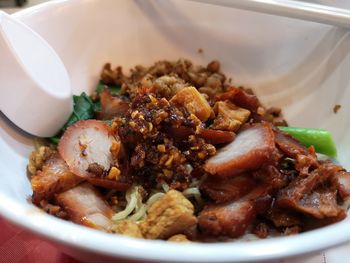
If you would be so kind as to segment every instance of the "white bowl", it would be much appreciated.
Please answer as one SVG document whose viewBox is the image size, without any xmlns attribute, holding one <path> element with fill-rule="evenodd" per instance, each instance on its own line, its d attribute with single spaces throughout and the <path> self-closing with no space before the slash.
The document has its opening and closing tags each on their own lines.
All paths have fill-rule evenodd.
<svg viewBox="0 0 350 263">
<path fill-rule="evenodd" d="M 293 126 L 326 128 L 332 132 L 338 147 L 339 162 L 350 169 L 350 115 L 350 90 L 349 57 L 350 39 L 346 30 L 313 23 L 183 1 L 158 1 L 72 0 L 68 1 L 55 1 L 22 11 L 14 15 L 34 29 L 54 47 L 67 67 L 75 93 L 92 90 L 97 82 L 102 65 L 107 61 L 128 68 L 136 64 L 149 64 L 159 59 L 176 59 L 180 57 L 187 57 L 198 63 L 204 64 L 215 58 L 221 60 L 224 72 L 233 77 L 234 83 L 253 87 L 266 105 L 282 106 L 285 116 Z M 0 118 L 0 214 L 15 223 L 61 245 L 70 254 L 85 260 L 96 261 L 96 257 L 121 258 L 158 261 L 225 262 L 260 261 L 294 256 L 314 252 L 350 241 L 350 218 L 336 224 L 295 236 L 277 238 L 248 242 L 205 244 L 178 244 L 159 241 L 139 240 L 121 236 L 103 233 L 49 216 L 35 208 L 27 199 L 31 194 L 31 187 L 25 172 L 29 154 L 32 149 L 32 140 L 19 132 L 3 118 Z M 341 104 L 343 108 L 336 114 L 332 113 L 334 104 Z M 200 48 L 204 49 L 203 53 L 196 52 Z"/>
</svg>

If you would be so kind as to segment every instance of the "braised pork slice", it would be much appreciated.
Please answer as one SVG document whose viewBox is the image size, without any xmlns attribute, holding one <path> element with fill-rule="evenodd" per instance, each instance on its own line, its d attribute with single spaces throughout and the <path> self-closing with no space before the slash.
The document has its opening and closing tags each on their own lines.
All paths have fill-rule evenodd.
<svg viewBox="0 0 350 263">
<path fill-rule="evenodd" d="M 338 185 L 338 192 L 340 196 L 340 197 L 344 199 L 349 197 L 350 195 L 350 172 L 342 171 L 341 171 L 336 174 L 336 178 Z"/>
<path fill-rule="evenodd" d="M 302 224 L 301 223 L 301 215 L 289 209 L 285 209 L 281 208 L 277 205 L 274 202 L 274 205 L 269 209 L 265 215 L 269 220 L 271 220 L 276 227 L 290 227 L 298 225 Z"/>
<path fill-rule="evenodd" d="M 83 183 L 63 193 L 58 194 L 56 197 L 58 203 L 67 213 L 70 220 L 76 223 L 87 226 L 93 228 L 106 231 L 110 231 L 112 224 L 111 219 L 113 212 L 109 205 L 106 203 L 102 197 L 94 187 L 88 183 Z"/>
<path fill-rule="evenodd" d="M 201 212 L 198 217 L 198 225 L 203 233 L 213 236 L 227 236 L 232 238 L 236 238 L 244 234 L 249 225 L 252 223 L 258 213 L 262 213 L 266 211 L 271 204 L 272 198 L 267 193 L 267 187 L 263 185 L 257 187 L 247 195 L 236 201 L 217 204 L 207 205 Z"/>
<path fill-rule="evenodd" d="M 150 239 L 167 239 L 173 235 L 182 233 L 187 229 L 193 226 L 197 223 L 197 218 L 193 215 L 194 211 L 194 208 L 191 202 L 184 197 L 183 194 L 175 190 L 171 190 L 165 194 L 163 198 L 154 203 L 147 211 L 147 216 L 145 220 L 140 223 L 140 228 L 145 238 Z"/>
<path fill-rule="evenodd" d="M 299 206 L 298 205 L 298 210 L 306 214 L 311 215 L 316 218 L 322 219 L 326 217 L 336 217 L 343 212 L 343 209 L 337 205 L 337 198 L 336 200 L 337 192 L 334 190 L 328 189 L 324 189 L 320 188 L 322 189 L 317 189 L 306 195 L 298 202 Z"/>
<path fill-rule="evenodd" d="M 310 168 L 317 168 L 318 164 L 317 158 L 313 146 L 308 149 L 298 141 L 288 134 L 279 130 L 279 129 L 275 128 L 274 131 L 275 135 L 275 139 L 277 147 L 288 157 L 295 159 L 295 169 L 300 172 L 300 174 L 306 175 L 309 172 Z"/>
<path fill-rule="evenodd" d="M 207 160 L 204 166 L 204 169 L 211 174 L 222 176 L 232 176 L 248 171 L 258 169 L 264 164 L 269 162 L 274 156 L 276 148 L 275 149 L 274 134 L 270 124 L 266 123 L 257 123 L 259 124 L 254 124 L 239 132 L 234 141 L 222 148 L 213 156 Z"/>
<path fill-rule="evenodd" d="M 327 189 L 323 189 L 322 186 L 331 183 L 332 180 L 341 167 L 328 163 L 324 163 L 310 173 L 306 176 L 298 176 L 285 188 L 280 191 L 277 197 L 277 204 L 282 207 L 286 208 L 290 208 L 296 211 L 302 212 L 319 219 L 322 219 L 326 217 L 334 217 L 343 211 L 337 204 L 336 195 L 336 191 L 330 187 Z"/>
<path fill-rule="evenodd" d="M 35 175 L 31 177 L 31 182 L 33 193 L 32 199 L 34 204 L 39 204 L 41 200 L 50 200 L 54 195 L 54 194 L 62 192 L 74 187 L 78 184 L 84 180 L 71 172 L 68 167 L 68 166 L 62 158 L 57 153 L 51 155 L 44 163 L 41 170 L 38 170 Z"/>
<path fill-rule="evenodd" d="M 238 175 L 238 176 L 221 179 L 213 176 L 209 176 L 200 186 L 200 190 L 207 195 L 217 203 L 219 203 L 236 200 L 242 197 L 252 190 L 257 184 L 256 180 L 249 174 L 245 174 L 243 175 Z"/>
</svg>

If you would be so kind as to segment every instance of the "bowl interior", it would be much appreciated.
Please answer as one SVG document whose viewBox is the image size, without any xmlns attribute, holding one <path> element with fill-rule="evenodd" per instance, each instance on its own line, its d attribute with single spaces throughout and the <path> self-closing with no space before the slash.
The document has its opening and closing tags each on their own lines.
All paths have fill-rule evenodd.
<svg viewBox="0 0 350 263">
<path fill-rule="evenodd" d="M 346 30 L 319 24 L 196 3 L 189 1 L 152 1 L 77 0 L 73 1 L 56 1 L 18 13 L 15 15 L 34 29 L 48 41 L 62 59 L 70 75 L 74 94 L 93 90 L 97 82 L 101 68 L 105 62 L 110 62 L 115 66 L 122 64 L 124 71 L 137 64 L 148 65 L 160 59 L 175 60 L 179 58 L 190 58 L 194 63 L 205 64 L 216 58 L 222 63 L 222 71 L 232 78 L 235 85 L 241 85 L 253 88 L 265 105 L 282 107 L 285 117 L 292 126 L 324 128 L 332 132 L 338 148 L 338 160 L 345 167 L 350 169 L 350 134 L 346 132 L 350 127 L 349 103 L 350 99 L 350 75 L 348 71 L 350 64 L 348 53 L 350 46 L 350 38 Z M 21 133 L 1 117 L 0 122 L 0 197 L 3 201 L 0 205 L 0 213 L 23 225 L 41 233 L 57 233 L 57 229 L 65 231 L 82 228 L 49 217 L 36 211 L 27 200 L 31 193 L 31 189 L 26 173 L 27 158 L 32 148 L 31 139 Z M 332 237 L 332 242 L 318 242 L 319 237 L 332 234 L 337 229 L 350 229 L 350 222 L 346 220 L 341 223 L 292 238 L 283 238 L 284 245 L 292 249 L 270 250 L 248 255 L 247 251 L 237 250 L 241 256 L 232 258 L 234 249 L 224 250 L 220 257 L 222 261 L 275 258 L 284 255 L 291 255 L 324 248 L 350 239 L 345 236 Z M 96 234 L 104 240 L 110 239 L 105 235 L 86 229 L 87 239 Z M 52 222 L 57 228 L 46 226 L 40 228 L 38 224 L 42 220 Z M 253 242 L 259 246 L 279 243 L 276 240 Z M 72 243 L 72 236 L 67 233 L 56 238 Z M 173 249 L 174 245 L 154 242 L 166 249 Z M 300 246 L 308 238 L 315 240 L 314 244 Z M 342 106 L 337 115 L 332 111 L 336 103 Z M 201 259 L 187 251 L 194 261 Z M 132 246 L 138 242 L 148 242 L 130 240 Z M 116 249 L 112 254 L 123 253 Z M 117 237 L 118 242 L 125 239 Z M 150 258 L 158 258 L 151 254 Z M 166 260 L 173 259 L 170 255 Z M 211 260 L 209 255 L 205 260 Z M 201 48 L 203 52 L 197 52 Z"/>
</svg>

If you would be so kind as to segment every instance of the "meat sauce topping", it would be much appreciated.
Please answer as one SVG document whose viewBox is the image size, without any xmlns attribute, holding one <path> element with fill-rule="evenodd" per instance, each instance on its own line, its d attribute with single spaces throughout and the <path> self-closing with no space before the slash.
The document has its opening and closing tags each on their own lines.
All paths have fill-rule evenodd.
<svg viewBox="0 0 350 263">
<path fill-rule="evenodd" d="M 220 63 L 214 60 L 205 67 L 195 65 L 188 60 L 181 59 L 174 62 L 160 61 L 149 67 L 135 66 L 129 74 L 124 74 L 121 66 L 113 69 L 109 63 L 103 67 L 99 86 L 91 96 L 84 94 L 75 97 L 75 119 L 65 126 L 57 137 L 58 145 L 49 144 L 41 145 L 30 155 L 28 168 L 33 191 L 32 202 L 49 213 L 85 226 L 108 232 L 149 239 L 160 239 L 178 242 L 200 241 L 209 242 L 238 238 L 248 233 L 255 234 L 259 239 L 271 236 L 296 234 L 345 219 L 350 192 L 350 173 L 331 160 L 319 160 L 313 146 L 307 148 L 290 135 L 280 130 L 276 126 L 287 126 L 280 109 L 264 107 L 252 90 L 231 85 L 220 70 Z"/>
</svg>

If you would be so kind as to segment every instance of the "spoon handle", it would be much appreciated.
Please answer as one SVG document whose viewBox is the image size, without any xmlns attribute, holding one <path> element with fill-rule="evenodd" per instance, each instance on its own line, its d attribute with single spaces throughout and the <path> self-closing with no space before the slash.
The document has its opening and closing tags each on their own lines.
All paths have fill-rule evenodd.
<svg viewBox="0 0 350 263">
<path fill-rule="evenodd" d="M 205 3 L 209 4 L 229 7 L 236 8 L 279 16 L 299 19 L 309 21 L 346 28 L 350 28 L 350 11 L 345 9 L 337 8 L 319 4 L 308 3 L 300 1 L 290 0 L 281 0 L 277 1 L 273 0 L 190 0 L 192 1 Z"/>
</svg>

